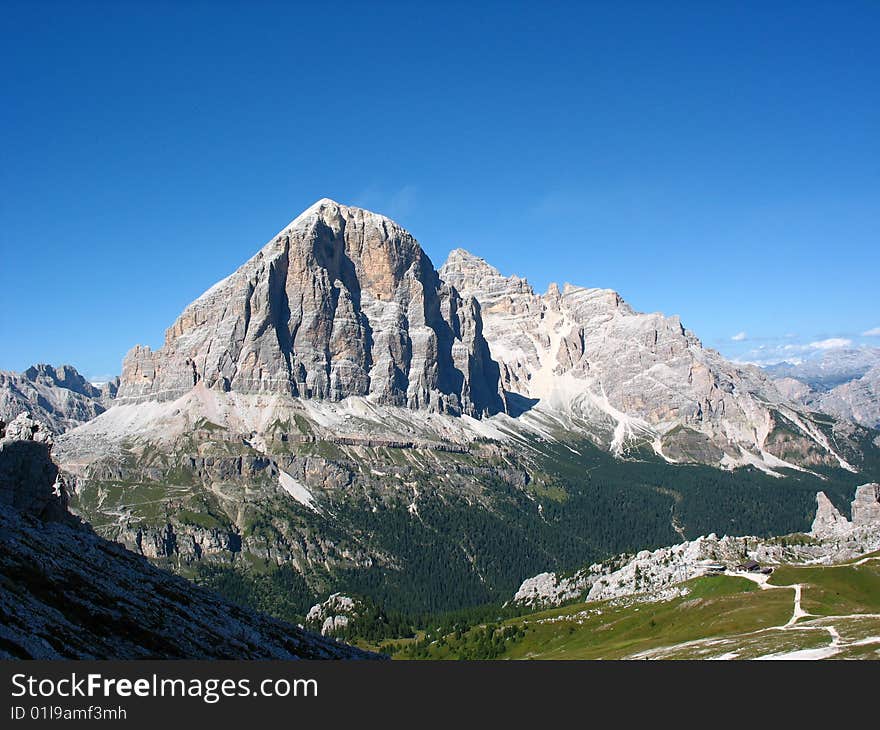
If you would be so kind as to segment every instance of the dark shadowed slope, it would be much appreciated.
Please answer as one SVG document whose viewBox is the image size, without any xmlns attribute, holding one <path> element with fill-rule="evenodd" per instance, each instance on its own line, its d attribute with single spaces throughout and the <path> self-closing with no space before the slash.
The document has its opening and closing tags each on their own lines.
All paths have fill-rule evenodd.
<svg viewBox="0 0 880 730">
<path fill-rule="evenodd" d="M 100 537 L 66 511 L 64 488 L 49 455 L 50 444 L 0 438 L 0 658 L 41 659 L 75 658 L 322 659 L 377 657 L 228 602 L 211 592 L 152 566 L 146 559 Z"/>
</svg>

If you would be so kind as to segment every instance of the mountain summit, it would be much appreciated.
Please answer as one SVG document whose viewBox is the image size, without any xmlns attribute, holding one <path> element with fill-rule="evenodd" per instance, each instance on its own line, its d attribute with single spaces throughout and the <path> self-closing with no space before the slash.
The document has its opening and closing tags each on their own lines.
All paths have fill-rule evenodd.
<svg viewBox="0 0 880 730">
<path fill-rule="evenodd" d="M 491 360 L 476 299 L 463 297 L 441 281 L 429 258 L 410 234 L 389 218 L 323 198 L 298 216 L 237 271 L 214 286 L 186 308 L 166 334 L 165 345 L 156 352 L 138 345 L 125 358 L 119 394 L 120 403 L 178 398 L 200 382 L 210 388 L 243 393 L 272 393 L 335 401 L 351 396 L 368 396 L 377 403 L 454 414 L 482 415 L 504 410 L 497 365 Z"/>
</svg>

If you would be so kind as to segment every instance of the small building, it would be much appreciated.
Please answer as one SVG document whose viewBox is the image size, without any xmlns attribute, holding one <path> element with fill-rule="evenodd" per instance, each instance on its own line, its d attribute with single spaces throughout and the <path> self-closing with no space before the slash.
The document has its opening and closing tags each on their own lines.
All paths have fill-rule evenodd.
<svg viewBox="0 0 880 730">
<path fill-rule="evenodd" d="M 754 560 L 748 560 L 743 563 L 737 566 L 737 570 L 752 572 L 760 572 L 761 568 L 760 564 Z"/>
</svg>

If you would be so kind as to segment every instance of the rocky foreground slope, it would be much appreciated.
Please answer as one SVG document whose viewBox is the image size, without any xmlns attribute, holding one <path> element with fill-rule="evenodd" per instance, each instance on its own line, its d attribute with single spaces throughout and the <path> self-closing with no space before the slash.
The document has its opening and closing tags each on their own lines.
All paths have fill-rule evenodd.
<svg viewBox="0 0 880 730">
<path fill-rule="evenodd" d="M 99 537 L 66 510 L 66 489 L 49 454 L 50 445 L 35 422 L 19 417 L 11 431 L 0 421 L 0 659 L 94 658 L 99 659 L 158 658 L 294 659 L 299 658 L 369 658 L 369 654 L 232 604 L 206 590 L 156 568 L 118 544 Z"/>
</svg>

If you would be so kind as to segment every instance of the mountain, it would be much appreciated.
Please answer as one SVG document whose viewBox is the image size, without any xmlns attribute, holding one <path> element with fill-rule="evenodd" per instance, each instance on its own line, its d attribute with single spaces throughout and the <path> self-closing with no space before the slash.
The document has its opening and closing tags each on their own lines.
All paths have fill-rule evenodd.
<svg viewBox="0 0 880 730">
<path fill-rule="evenodd" d="M 66 488 L 50 455 L 50 446 L 39 425 L 28 420 L 29 438 L 20 440 L 21 429 L 16 428 L 13 438 L 0 422 L 0 615 L 0 659 L 42 659 L 223 658 L 230 659 L 371 658 L 375 656 L 237 606 L 206 590 L 159 569 L 119 545 L 101 538 L 68 512 Z"/>
<path fill-rule="evenodd" d="M 323 199 L 298 216 L 243 266 L 191 303 L 166 333 L 165 344 L 158 352 L 138 346 L 125 358 L 118 396 L 120 403 L 177 399 L 200 383 L 209 388 L 246 394 L 267 393 L 336 401 L 352 396 L 367 396 L 376 403 L 444 413 L 480 415 L 504 410 L 496 364 L 489 358 L 477 304 L 443 283 L 414 237 L 386 217 Z"/>
<path fill-rule="evenodd" d="M 861 347 L 861 348 L 836 347 L 818 351 L 793 361 L 785 361 L 763 367 L 773 379 L 792 378 L 804 383 L 816 391 L 826 391 L 840 385 L 862 377 L 871 369 L 880 365 L 880 348 Z"/>
<path fill-rule="evenodd" d="M 23 412 L 28 413 L 54 433 L 58 434 L 92 419 L 106 410 L 116 393 L 117 381 L 109 381 L 99 388 L 86 380 L 74 367 L 67 365 L 56 367 L 45 364 L 37 364 L 20 373 L 0 371 L 0 418 L 10 421 Z"/>
<path fill-rule="evenodd" d="M 500 363 L 504 388 L 538 404 L 525 421 L 541 416 L 570 430 L 583 430 L 612 452 L 623 453 L 630 443 L 647 443 L 659 455 L 673 462 L 697 462 L 729 467 L 752 463 L 766 466 L 832 464 L 847 466 L 843 457 L 812 419 L 791 408 L 765 373 L 753 366 L 733 364 L 714 350 L 703 348 L 698 338 L 683 326 L 679 318 L 635 312 L 615 291 L 566 285 L 562 290 L 553 284 L 545 294 L 536 294 L 526 280 L 516 276 L 506 277 L 479 257 L 456 248 L 441 269 L 441 277 L 464 294 L 479 297 L 490 353 Z"/>
<path fill-rule="evenodd" d="M 821 411 L 875 429 L 880 429 L 880 365 L 873 368 L 860 377 L 838 385 L 826 392 L 817 394 L 806 394 L 803 402 Z"/>
<path fill-rule="evenodd" d="M 880 348 L 865 348 L 856 349 L 834 348 L 797 363 L 785 362 L 763 368 L 774 378 L 778 389 L 792 401 L 824 413 L 874 429 L 880 427 Z"/>
<path fill-rule="evenodd" d="M 161 349 L 134 348 L 125 359 L 117 398 L 106 412 L 57 438 L 55 450 L 71 488 L 71 508 L 107 537 L 169 569 L 294 622 L 333 592 L 370 600 L 369 606 L 422 614 L 505 600 L 526 577 L 548 569 L 564 571 L 623 552 L 655 547 L 715 531 L 765 535 L 804 530 L 815 512 L 814 494 L 821 489 L 840 504 L 880 465 L 872 431 L 791 404 L 759 369 L 732 364 L 701 344 L 675 317 L 636 313 L 615 292 L 566 286 L 537 296 L 525 280 L 503 276 L 476 257 L 456 250 L 439 274 L 411 235 L 383 216 L 323 199 L 296 218 L 244 265 L 193 302 L 169 329 Z"/>
</svg>

